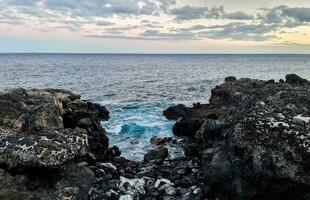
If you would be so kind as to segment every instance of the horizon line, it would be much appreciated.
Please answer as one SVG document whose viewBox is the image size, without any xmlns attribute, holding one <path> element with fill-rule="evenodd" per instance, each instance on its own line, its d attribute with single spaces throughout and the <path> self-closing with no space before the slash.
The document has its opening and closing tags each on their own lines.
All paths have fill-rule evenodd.
<svg viewBox="0 0 310 200">
<path fill-rule="evenodd" d="M 0 52 L 0 54 L 75 54 L 79 55 L 83 54 L 96 55 L 310 55 L 310 53 L 124 53 L 116 52 L 108 53 L 102 52 L 98 53 L 90 52 Z"/>
</svg>

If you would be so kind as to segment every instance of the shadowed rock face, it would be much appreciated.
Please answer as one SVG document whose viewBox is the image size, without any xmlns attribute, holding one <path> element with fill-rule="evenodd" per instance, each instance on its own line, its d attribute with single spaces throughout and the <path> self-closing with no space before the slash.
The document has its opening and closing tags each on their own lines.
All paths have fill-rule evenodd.
<svg viewBox="0 0 310 200">
<path fill-rule="evenodd" d="M 310 87 L 310 82 L 295 75 L 288 75 L 285 82 L 277 83 L 273 81 L 263 81 L 248 79 L 243 79 L 228 81 L 212 90 L 212 95 L 209 104 L 189 108 L 185 108 L 187 115 L 181 117 L 173 129 L 179 131 L 175 134 L 187 135 L 191 139 L 187 145 L 191 153 L 196 151 L 196 155 L 202 159 L 202 171 L 205 185 L 209 188 L 205 195 L 210 198 L 229 199 L 310 199 L 310 193 Z M 192 126 L 192 121 L 203 121 L 198 129 Z M 170 115 L 177 115 L 177 113 L 170 113 Z"/>
<path fill-rule="evenodd" d="M 0 93 L 0 172 L 1 182 L 5 183 L 0 185 L 0 195 L 1 199 L 30 199 L 34 198 L 45 199 L 61 199 L 73 197 L 79 199 L 86 199 L 88 191 L 94 181 L 94 173 L 85 167 L 73 163 L 82 161 L 89 161 L 90 157 L 94 162 L 102 161 L 108 159 L 108 139 L 105 134 L 105 130 L 100 125 L 100 121 L 109 119 L 109 113 L 104 107 L 97 104 L 81 100 L 79 95 L 63 90 L 56 90 L 52 89 L 42 90 L 31 90 L 17 89 Z"/>
</svg>

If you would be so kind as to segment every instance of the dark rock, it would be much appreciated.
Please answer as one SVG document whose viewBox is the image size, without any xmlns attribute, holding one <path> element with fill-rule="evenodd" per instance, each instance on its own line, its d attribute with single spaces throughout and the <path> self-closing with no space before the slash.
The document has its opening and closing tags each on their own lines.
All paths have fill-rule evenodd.
<svg viewBox="0 0 310 200">
<path fill-rule="evenodd" d="M 213 120 L 207 119 L 209 120 L 206 120 L 197 132 L 195 137 L 199 140 L 201 139 L 202 140 L 205 142 L 209 140 L 219 139 L 223 139 L 224 136 L 222 132 L 224 125 L 223 123 L 217 120 Z"/>
<path fill-rule="evenodd" d="M 170 107 L 164 111 L 163 110 L 163 115 L 168 119 L 173 120 L 177 120 L 182 117 L 185 116 L 187 111 L 185 106 L 181 104 L 178 105 Z"/>
<path fill-rule="evenodd" d="M 158 145 L 163 145 L 167 143 L 172 141 L 173 139 L 171 137 L 159 138 L 155 136 L 156 137 L 152 137 L 150 141 L 151 144 L 153 145 L 160 146 Z"/>
<path fill-rule="evenodd" d="M 0 186 L 0 199 L 75 199 L 79 200 L 88 199 L 89 192 L 96 180 L 93 172 L 88 164 L 93 164 L 97 161 L 107 159 L 108 145 L 108 140 L 105 134 L 105 130 L 100 126 L 100 120 L 108 119 L 108 111 L 102 106 L 86 101 L 80 100 L 80 96 L 65 90 L 45 89 L 47 90 L 31 90 L 17 89 L 0 93 L 0 174 L 3 187 Z"/>
<path fill-rule="evenodd" d="M 198 109 L 196 108 L 201 108 L 202 106 L 202 104 L 198 102 L 197 103 L 193 103 L 193 108 Z"/>
<path fill-rule="evenodd" d="M 310 174 L 308 168 L 310 153 L 309 139 L 310 126 L 308 116 L 310 116 L 310 97 L 310 85 L 308 81 L 295 75 L 287 75 L 286 83 L 270 81 L 264 81 L 248 79 L 241 79 L 220 85 L 213 89 L 209 104 L 199 108 L 189 107 L 185 116 L 174 125 L 174 134 L 192 137 L 196 135 L 196 140 L 191 139 L 185 145 L 186 159 L 200 157 L 202 161 L 201 167 L 203 182 L 202 190 L 198 193 L 208 199 L 308 199 L 310 195 Z M 183 198 L 192 198 L 193 192 L 184 190 Z M 177 178 L 174 182 L 178 185 L 182 185 L 182 180 Z M 198 168 L 197 174 L 198 178 L 200 173 Z"/>
<path fill-rule="evenodd" d="M 177 121 L 173 127 L 173 133 L 178 136 L 183 136 L 194 137 L 196 133 L 203 123 L 203 121 L 199 119 L 193 119 L 189 120 L 185 119 L 180 119 L 182 120 Z"/>
<path fill-rule="evenodd" d="M 111 155 L 113 157 L 117 157 L 121 155 L 121 151 L 120 150 L 117 146 L 112 146 L 114 147 L 109 148 L 109 155 Z"/>
<path fill-rule="evenodd" d="M 307 80 L 300 77 L 295 74 L 289 74 L 285 76 L 286 80 L 286 83 L 293 84 L 304 84 L 309 82 Z"/>
<path fill-rule="evenodd" d="M 148 162 L 152 160 L 162 160 L 168 157 L 168 149 L 165 147 L 161 147 L 161 148 L 150 150 L 146 155 L 145 153 L 144 160 L 144 161 Z"/>
<path fill-rule="evenodd" d="M 275 80 L 273 79 L 266 81 L 265 84 L 271 84 L 275 83 Z"/>
<path fill-rule="evenodd" d="M 236 77 L 230 76 L 225 78 L 225 82 L 232 82 L 237 80 Z"/>
</svg>

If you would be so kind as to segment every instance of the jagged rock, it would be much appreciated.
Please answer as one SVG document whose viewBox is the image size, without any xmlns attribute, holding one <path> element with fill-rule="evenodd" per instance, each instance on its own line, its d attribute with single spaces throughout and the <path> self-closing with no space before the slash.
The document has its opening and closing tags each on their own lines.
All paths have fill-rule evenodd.
<svg viewBox="0 0 310 200">
<path fill-rule="evenodd" d="M 50 167 L 48 168 L 58 167 L 73 160 L 84 157 L 89 150 L 87 133 L 85 130 L 77 128 L 74 130 L 53 130 L 36 133 L 35 135 L 29 135 L 7 129 L 0 128 L 0 163 L 8 169 L 31 167 Z"/>
<path fill-rule="evenodd" d="M 144 160 L 144 161 L 148 162 L 152 160 L 162 160 L 168 157 L 168 148 L 164 147 L 161 147 L 161 148 L 150 150 L 146 155 L 145 153 Z"/>
<path fill-rule="evenodd" d="M 203 123 L 203 121 L 199 119 L 182 119 L 178 121 L 177 121 L 173 127 L 173 133 L 178 136 L 183 136 L 194 137 L 196 133 Z"/>
<path fill-rule="evenodd" d="M 103 160 L 108 158 L 108 140 L 105 134 L 105 130 L 100 126 L 100 120 L 105 120 L 109 118 L 108 111 L 102 106 L 86 101 L 80 100 L 80 96 L 68 91 L 51 89 L 41 90 L 31 89 L 33 90 L 17 89 L 0 93 L 0 174 L 2 183 L 6 183 L 0 189 L 0 195 L 1 199 L 47 199 L 88 199 L 88 193 L 95 181 L 95 174 L 89 169 L 87 164 L 81 164 L 81 161 L 90 161 L 86 158 L 93 154 L 93 160 Z"/>
<path fill-rule="evenodd" d="M 240 79 L 225 83 L 213 89 L 210 103 L 199 108 L 187 108 L 187 114 L 175 124 L 181 131 L 192 134 L 196 133 L 196 139 L 186 144 L 187 149 L 193 145 L 189 159 L 196 156 L 201 158 L 204 183 L 203 190 L 204 197 L 210 199 L 310 199 L 310 175 L 309 170 L 310 146 L 310 126 L 309 122 L 310 116 L 310 82 L 295 75 L 288 75 L 285 82 L 263 81 L 248 79 Z M 195 120 L 205 120 L 204 124 L 199 127 L 199 131 L 192 125 Z M 192 191 L 183 195 L 190 198 Z M 179 124 L 182 119 L 182 126 Z"/>
<path fill-rule="evenodd" d="M 31 90 L 18 89 L 0 94 L 0 127 L 7 128 L 23 132 L 42 131 L 42 130 L 63 128 L 63 122 L 59 112 L 60 112 L 60 108 L 56 101 L 54 96 L 49 93 L 45 91 L 39 90 Z"/>
<path fill-rule="evenodd" d="M 180 104 L 175 106 L 170 107 L 167 109 L 163 111 L 163 115 L 168 119 L 175 120 L 177 120 L 182 117 L 186 115 L 187 110 L 185 106 L 185 105 Z"/>
</svg>

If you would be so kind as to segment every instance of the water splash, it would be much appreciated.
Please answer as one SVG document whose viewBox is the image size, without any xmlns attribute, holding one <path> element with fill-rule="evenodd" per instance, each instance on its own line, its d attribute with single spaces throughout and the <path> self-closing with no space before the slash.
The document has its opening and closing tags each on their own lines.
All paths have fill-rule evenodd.
<svg viewBox="0 0 310 200">
<path fill-rule="evenodd" d="M 153 136 L 162 137 L 172 137 L 172 130 L 173 122 L 166 119 L 162 114 L 162 111 L 169 105 L 154 103 L 142 104 L 132 103 L 121 106 L 108 106 L 108 108 L 111 112 L 111 118 L 108 122 L 103 122 L 102 125 L 107 131 L 110 139 L 110 144 L 114 145 L 119 146 L 122 151 L 122 155 L 129 159 L 136 160 L 142 160 L 144 155 L 147 150 L 151 148 L 150 140 Z M 176 149 L 171 149 L 171 151 L 176 151 Z"/>
</svg>

